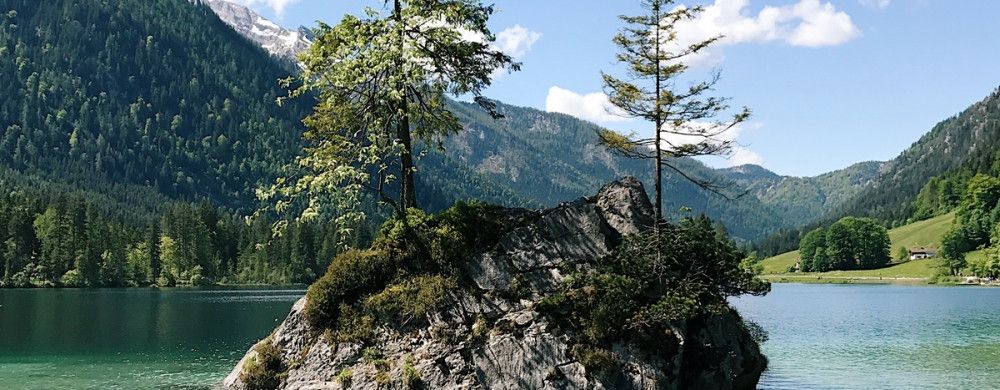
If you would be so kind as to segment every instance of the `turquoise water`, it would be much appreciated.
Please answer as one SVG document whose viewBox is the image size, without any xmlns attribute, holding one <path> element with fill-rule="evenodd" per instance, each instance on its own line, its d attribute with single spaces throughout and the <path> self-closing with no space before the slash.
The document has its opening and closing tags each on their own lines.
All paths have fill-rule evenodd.
<svg viewBox="0 0 1000 390">
<path fill-rule="evenodd" d="M 86 290 L 66 289 L 0 290 L 0 389 L 185 389 L 208 388 L 219 383 L 252 344 L 269 333 L 285 316 L 304 290 L 258 289 L 108 289 Z"/>
<path fill-rule="evenodd" d="M 279 290 L 181 289 L 63 290 L 39 289 L 35 290 L 0 290 L 0 389 L 206 389 L 218 384 L 249 346 L 270 332 L 285 316 L 303 290 Z M 733 299 L 733 304 L 744 316 L 767 328 L 770 338 L 763 346 L 772 366 L 761 382 L 761 389 L 962 389 L 1000 388 L 1000 288 L 776 284 L 770 296 Z"/>
<path fill-rule="evenodd" d="M 977 389 L 1000 388 L 1000 288 L 964 287 L 924 287 L 881 285 L 825 285 L 775 284 L 769 296 L 733 299 L 733 304 L 745 317 L 758 323 L 769 332 L 769 340 L 762 346 L 770 361 L 770 368 L 759 387 L 763 389 Z"/>
</svg>

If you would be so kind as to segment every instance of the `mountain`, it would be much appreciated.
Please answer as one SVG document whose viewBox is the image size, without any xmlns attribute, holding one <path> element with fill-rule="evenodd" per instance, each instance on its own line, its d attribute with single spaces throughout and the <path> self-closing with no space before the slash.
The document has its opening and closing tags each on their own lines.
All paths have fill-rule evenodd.
<svg viewBox="0 0 1000 390">
<path fill-rule="evenodd" d="M 740 187 L 745 189 L 764 204 L 783 210 L 783 215 L 800 223 L 807 223 L 818 217 L 837 210 L 873 183 L 879 175 L 884 163 L 871 161 L 859 163 L 843 169 L 812 177 L 801 177 L 781 176 L 755 165 L 747 165 L 720 170 Z"/>
<path fill-rule="evenodd" d="M 57 1 L 9 0 L 2 3 L 0 43 L 0 95 L 10 97 L 0 101 L 0 166 L 48 180 L 71 183 L 82 188 L 112 184 L 150 187 L 169 198 L 187 200 L 206 199 L 227 208 L 248 210 L 255 206 L 254 188 L 263 180 L 270 180 L 301 148 L 301 118 L 310 107 L 297 101 L 280 108 L 273 102 L 284 93 L 275 81 L 289 75 L 285 67 L 219 20 L 207 6 L 178 0 Z"/>
<path fill-rule="evenodd" d="M 82 189 L 123 185 L 147 189 L 180 202 L 200 199 L 245 214 L 257 206 L 254 189 L 273 180 L 301 149 L 301 119 L 310 108 L 309 96 L 278 107 L 274 100 L 283 94 L 276 81 L 289 75 L 290 69 L 261 48 L 262 40 L 251 40 L 254 29 L 274 24 L 239 6 L 217 0 L 198 2 L 171 0 L 105 2 L 90 0 L 71 6 L 68 0 L 48 2 L 10 1 L 2 43 L 8 55 L 0 56 L 0 92 L 21 98 L 0 101 L 0 152 L 0 167 Z M 420 160 L 419 193 L 428 211 L 442 210 L 456 200 L 476 198 L 511 206 L 540 207 L 591 193 L 610 180 L 631 174 L 651 183 L 649 163 L 615 157 L 597 144 L 596 125 L 569 116 L 500 104 L 505 119 L 495 120 L 473 105 L 457 102 L 452 105 L 467 130 L 445 141 L 445 152 L 431 150 Z M 818 207 L 765 201 L 767 192 L 733 201 L 701 190 L 675 175 L 667 175 L 665 208 L 677 216 L 683 206 L 721 221 L 734 236 L 747 242 L 818 217 Z M 731 173 L 716 171 L 692 159 L 676 162 L 693 176 L 722 183 L 730 180 Z M 132 199 L 119 206 L 107 205 L 108 210 L 133 209 L 135 203 L 147 203 L 149 209 L 162 209 L 161 202 Z M 730 186 L 731 196 L 742 191 L 736 186 Z M 237 23 L 222 21 L 235 14 Z"/>
<path fill-rule="evenodd" d="M 871 216 L 892 222 L 901 223 L 912 217 L 915 211 L 914 201 L 921 190 L 935 176 L 961 176 L 970 177 L 976 173 L 996 173 L 1000 167 L 998 156 L 1000 141 L 1000 87 L 983 100 L 972 105 L 960 113 L 937 124 L 926 134 L 897 157 L 887 163 L 882 172 L 873 184 L 837 211 L 835 215 L 860 215 Z"/>
<path fill-rule="evenodd" d="M 0 100 L 0 168 L 25 177 L 87 192 L 87 198 L 107 198 L 102 207 L 109 212 L 142 209 L 153 215 L 169 207 L 163 198 L 181 202 L 204 200 L 243 215 L 258 206 L 253 190 L 273 180 L 301 149 L 301 120 L 310 109 L 310 96 L 277 107 L 275 100 L 284 93 L 276 82 L 292 71 L 282 59 L 261 48 L 269 43 L 254 38 L 256 29 L 291 38 L 287 31 L 240 6 L 217 0 L 46 1 L 12 0 L 4 3 L 4 28 L 0 34 L 0 92 L 17 98 Z M 437 212 L 459 199 L 475 198 L 510 206 L 541 207 L 594 192 L 604 183 L 629 174 L 651 183 L 649 163 L 616 157 L 597 144 L 596 125 L 565 115 L 499 103 L 505 118 L 496 121 L 473 105 L 456 101 L 452 106 L 466 130 L 444 141 L 445 151 L 429 149 L 419 162 L 418 191 L 426 209 Z M 750 168 L 718 171 L 692 159 L 676 162 L 694 177 L 730 184 L 729 195 L 737 195 L 747 186 L 755 195 L 732 200 L 704 191 L 675 175 L 667 174 L 665 207 L 678 217 L 685 206 L 720 221 L 735 236 L 747 242 L 810 221 L 822 214 L 839 184 L 815 184 L 822 195 L 800 201 L 784 194 L 785 183 L 797 183 L 797 179 L 781 178 L 758 167 L 756 177 L 748 174 Z"/>
<path fill-rule="evenodd" d="M 820 218 L 797 229 L 786 229 L 757 243 L 758 250 L 765 255 L 773 255 L 795 249 L 804 232 L 823 225 L 828 225 L 844 216 L 862 216 L 875 218 L 890 226 L 897 226 L 947 213 L 955 208 L 962 197 L 970 178 L 980 173 L 995 175 L 1000 173 L 1000 87 L 982 100 L 973 104 L 961 112 L 936 124 L 932 129 L 895 158 L 880 165 L 876 176 L 870 178 L 870 182 Z M 871 174 L 872 166 L 863 170 Z"/>
<path fill-rule="evenodd" d="M 295 30 L 286 29 L 263 17 L 246 7 L 227 0 L 200 0 L 206 4 L 227 24 L 239 33 L 257 44 L 271 54 L 294 63 L 298 54 L 306 50 L 311 45 L 313 38 L 312 32 L 303 26 Z"/>
</svg>

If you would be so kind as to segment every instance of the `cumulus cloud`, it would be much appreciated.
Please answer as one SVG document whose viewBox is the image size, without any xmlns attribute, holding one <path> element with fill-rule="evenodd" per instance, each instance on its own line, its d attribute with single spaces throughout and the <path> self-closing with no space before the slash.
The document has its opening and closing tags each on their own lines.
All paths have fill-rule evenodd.
<svg viewBox="0 0 1000 390">
<path fill-rule="evenodd" d="M 730 166 L 738 166 L 752 164 L 760 166 L 764 165 L 764 160 L 762 156 L 744 147 L 735 147 L 733 153 L 728 159 Z"/>
<path fill-rule="evenodd" d="M 840 11 L 830 2 L 822 3 L 818 0 L 800 0 L 794 4 L 779 7 L 766 6 L 755 15 L 748 11 L 749 0 L 717 0 L 711 5 L 707 6 L 695 19 L 681 22 L 676 25 L 678 39 L 676 43 L 680 49 L 722 34 L 723 38 L 712 47 L 686 60 L 690 66 L 711 66 L 721 61 L 723 57 L 721 49 L 726 46 L 748 43 L 783 42 L 792 46 L 811 47 L 833 46 L 842 44 L 860 35 L 860 31 L 847 13 Z"/>
<path fill-rule="evenodd" d="M 617 108 L 611 105 L 607 96 L 600 92 L 583 94 L 571 91 L 554 85 L 549 90 L 546 100 L 546 111 L 566 114 L 585 120 L 601 123 L 633 122 L 632 119 L 624 117 Z M 723 159 L 731 166 L 750 164 L 762 165 L 765 161 L 759 154 L 753 151 L 747 146 L 739 143 L 738 139 L 745 130 L 760 128 L 762 124 L 756 123 L 736 125 L 712 138 L 719 142 L 733 142 L 731 154 Z M 683 135 L 664 132 L 662 136 L 664 141 L 664 147 L 668 147 L 702 142 L 704 138 L 699 136 L 691 135 Z M 704 130 L 708 133 L 717 133 L 711 129 L 713 124 L 706 122 L 691 124 L 689 128 Z"/>
<path fill-rule="evenodd" d="M 272 9 L 277 16 L 282 17 L 287 6 L 298 1 L 299 0 L 226 0 L 229 1 L 251 7 L 262 6 L 266 6 Z"/>
<path fill-rule="evenodd" d="M 866 7 L 873 8 L 881 9 L 885 9 L 891 4 L 891 0 L 859 0 L 859 3 Z"/>
<path fill-rule="evenodd" d="M 521 58 L 532 48 L 533 44 L 541 38 L 542 34 L 528 29 L 520 25 L 513 25 L 496 34 L 496 40 L 495 44 L 499 50 L 515 58 Z"/>
<path fill-rule="evenodd" d="M 622 116 L 615 113 L 617 109 L 611 105 L 606 94 L 600 92 L 584 94 L 580 94 L 557 86 L 552 86 L 549 90 L 546 100 L 546 111 L 567 114 L 578 118 L 595 122 L 619 122 L 628 120 Z"/>
</svg>

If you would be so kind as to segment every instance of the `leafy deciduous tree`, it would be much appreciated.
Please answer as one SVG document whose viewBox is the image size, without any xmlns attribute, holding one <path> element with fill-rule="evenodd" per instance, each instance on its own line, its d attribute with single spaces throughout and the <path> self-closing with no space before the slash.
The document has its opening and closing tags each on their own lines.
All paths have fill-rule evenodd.
<svg viewBox="0 0 1000 390">
<path fill-rule="evenodd" d="M 458 120 L 447 107 L 446 95 L 472 95 L 477 103 L 498 118 L 495 104 L 482 97 L 482 90 L 491 84 L 491 78 L 498 69 L 518 70 L 520 65 L 490 44 L 496 39 L 486 25 L 494 7 L 481 5 L 478 0 L 386 0 L 390 15 L 368 7 L 364 17 L 345 16 L 337 26 L 319 25 L 316 42 L 301 58 L 304 66 L 300 85 L 291 92 L 292 96 L 315 92 L 318 98 L 313 114 L 306 118 L 308 148 L 297 164 L 306 172 L 296 180 L 279 180 L 278 184 L 262 192 L 263 197 L 279 196 L 278 210 L 287 209 L 296 195 L 305 195 L 303 218 L 313 217 L 324 211 L 333 211 L 339 226 L 350 227 L 364 217 L 358 210 L 362 191 L 367 189 L 377 194 L 380 200 L 394 206 L 398 214 L 405 215 L 406 209 L 417 207 L 413 138 L 432 143 L 440 137 L 462 130 Z M 400 175 L 400 195 L 397 200 L 387 194 L 385 187 L 394 181 L 396 172 Z"/>
</svg>

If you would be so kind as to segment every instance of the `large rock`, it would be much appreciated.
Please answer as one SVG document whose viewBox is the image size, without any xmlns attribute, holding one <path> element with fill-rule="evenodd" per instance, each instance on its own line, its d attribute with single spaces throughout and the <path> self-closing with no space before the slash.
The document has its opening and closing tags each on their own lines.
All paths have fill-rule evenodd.
<svg viewBox="0 0 1000 390">
<path fill-rule="evenodd" d="M 401 388 L 406 364 L 418 371 L 423 388 L 472 389 L 681 389 L 686 388 L 753 389 L 767 362 L 734 313 L 695 320 L 679 325 L 672 336 L 663 337 L 662 354 L 652 356 L 629 344 L 616 345 L 612 350 L 620 366 L 616 372 L 594 375 L 571 354 L 575 338 L 573 330 L 560 328 L 532 309 L 538 301 L 551 293 L 564 279 L 568 271 L 586 269 L 620 243 L 623 236 L 640 232 L 653 224 L 653 209 L 640 182 L 631 177 L 606 185 L 595 197 L 582 199 L 547 210 L 522 215 L 523 223 L 502 237 L 496 246 L 474 255 L 464 271 L 476 288 L 452 290 L 441 310 L 428 316 L 428 327 L 403 331 L 380 327 L 376 342 L 388 364 L 387 377 L 362 358 L 363 347 L 355 343 L 330 343 L 318 329 L 311 329 L 303 315 L 305 298 L 296 303 L 287 319 L 268 338 L 282 350 L 283 359 L 289 367 L 283 386 L 288 389 Z M 255 352 L 251 349 L 226 379 L 223 386 L 230 389 L 245 389 L 238 376 L 242 368 Z M 353 374 L 347 384 L 335 377 L 347 368 Z"/>
</svg>

